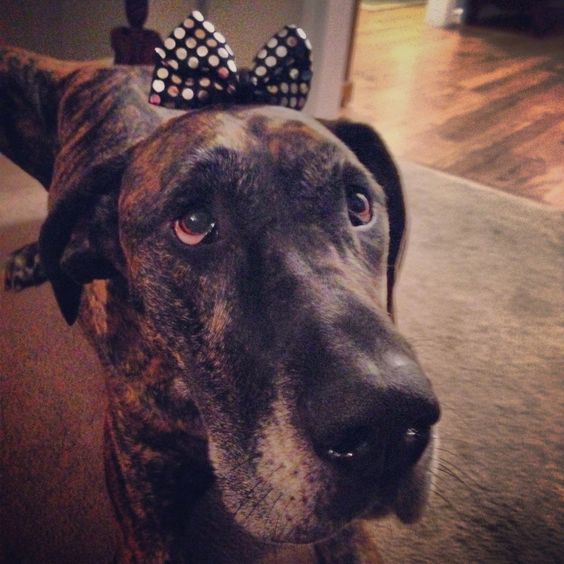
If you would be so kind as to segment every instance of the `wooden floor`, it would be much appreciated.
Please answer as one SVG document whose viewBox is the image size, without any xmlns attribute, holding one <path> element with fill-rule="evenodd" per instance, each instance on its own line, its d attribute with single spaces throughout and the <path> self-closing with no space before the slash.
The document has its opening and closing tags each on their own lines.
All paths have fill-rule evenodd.
<svg viewBox="0 0 564 564">
<path fill-rule="evenodd" d="M 564 209 L 564 35 L 552 35 L 540 40 L 523 33 L 478 28 L 443 30 L 431 28 L 424 24 L 424 6 L 360 12 L 353 61 L 354 92 L 352 101 L 345 113 L 348 117 L 369 122 L 381 133 L 395 155 L 512 193 L 541 201 Z"/>
</svg>

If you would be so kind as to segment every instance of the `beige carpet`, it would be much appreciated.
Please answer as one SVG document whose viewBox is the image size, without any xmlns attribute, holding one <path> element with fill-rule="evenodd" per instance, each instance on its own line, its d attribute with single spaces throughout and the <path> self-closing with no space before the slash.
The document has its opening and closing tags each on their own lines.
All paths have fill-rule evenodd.
<svg viewBox="0 0 564 564">
<path fill-rule="evenodd" d="M 517 563 L 544 564 L 561 562 L 564 551 L 564 335 L 564 213 L 407 163 L 403 168 L 412 220 L 406 264 L 400 278 L 399 325 L 416 347 L 435 384 L 442 406 L 440 463 L 433 505 L 422 523 L 409 529 L 392 525 L 378 526 L 377 533 L 386 561 L 397 563 Z"/>
<path fill-rule="evenodd" d="M 444 562 L 559 563 L 564 553 L 564 431 L 564 214 L 407 163 L 403 167 L 411 216 L 411 234 L 399 290 L 399 325 L 416 346 L 443 403 L 441 456 L 435 489 L 437 493 L 424 521 L 412 527 L 403 527 L 390 520 L 373 527 L 387 563 Z M 2 438 L 0 453 L 0 531 L 5 562 L 101 563 L 111 559 L 113 526 L 103 484 L 101 458 L 103 390 L 99 366 L 79 334 L 66 326 L 56 311 L 48 286 L 15 294 L 0 293 L 0 419 Z M 35 237 L 44 206 L 43 195 L 30 179 L 0 159 L 0 253 L 4 254 Z"/>
</svg>

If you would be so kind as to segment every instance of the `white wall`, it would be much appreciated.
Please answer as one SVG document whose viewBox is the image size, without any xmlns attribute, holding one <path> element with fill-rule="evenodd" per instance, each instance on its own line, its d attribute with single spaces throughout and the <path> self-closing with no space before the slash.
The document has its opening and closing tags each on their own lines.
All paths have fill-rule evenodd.
<svg viewBox="0 0 564 564">
<path fill-rule="evenodd" d="M 319 117 L 331 119 L 337 117 L 339 113 L 348 55 L 348 50 L 354 17 L 355 5 L 354 0 L 305 0 L 303 8 L 301 25 L 309 36 L 313 46 L 313 63 L 314 77 L 312 90 L 305 108 L 306 112 Z"/>
<path fill-rule="evenodd" d="M 428 0 L 426 12 L 426 23 L 435 27 L 446 27 L 450 25 L 454 22 L 454 10 L 457 4 L 457 0 Z"/>
</svg>

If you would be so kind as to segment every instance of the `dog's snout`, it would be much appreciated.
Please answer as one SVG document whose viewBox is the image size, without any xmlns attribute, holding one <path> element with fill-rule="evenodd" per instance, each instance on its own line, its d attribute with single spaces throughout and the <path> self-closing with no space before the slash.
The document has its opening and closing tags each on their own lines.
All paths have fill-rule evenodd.
<svg viewBox="0 0 564 564">
<path fill-rule="evenodd" d="M 380 376 L 330 378 L 308 392 L 302 406 L 302 415 L 308 435 L 318 456 L 328 463 L 344 471 L 368 473 L 372 479 L 381 475 L 399 473 L 412 467 L 422 455 L 430 439 L 432 425 L 436 423 L 440 414 L 438 403 L 427 379 L 415 363 L 406 363 L 402 366 L 390 367 L 386 379 Z"/>
</svg>

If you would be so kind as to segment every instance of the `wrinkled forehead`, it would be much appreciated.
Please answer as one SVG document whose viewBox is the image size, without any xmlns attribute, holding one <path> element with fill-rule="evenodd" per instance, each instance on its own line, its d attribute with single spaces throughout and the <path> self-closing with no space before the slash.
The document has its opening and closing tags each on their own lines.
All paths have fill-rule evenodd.
<svg viewBox="0 0 564 564">
<path fill-rule="evenodd" d="M 321 186 L 334 171 L 346 165 L 362 168 L 353 153 L 338 139 L 317 121 L 297 111 L 279 107 L 257 107 L 223 110 L 207 110 L 189 113 L 167 123 L 136 149 L 125 176 L 120 207 L 125 208 L 149 198 L 158 198 L 196 174 L 212 176 L 219 182 L 227 182 L 250 175 L 259 175 L 266 170 L 299 182 L 305 178 L 311 187 Z"/>
<path fill-rule="evenodd" d="M 321 143 L 340 143 L 337 139 L 316 120 L 301 112 L 278 106 L 240 106 L 224 110 L 208 109 L 187 114 L 169 124 L 167 135 L 186 137 L 188 142 L 187 149 L 203 146 L 210 148 L 221 146 L 235 150 L 245 150 L 254 145 L 269 142 L 275 143 L 277 139 L 289 142 L 294 138 L 300 138 L 314 144 Z M 270 147 L 275 150 L 276 146 Z"/>
</svg>

